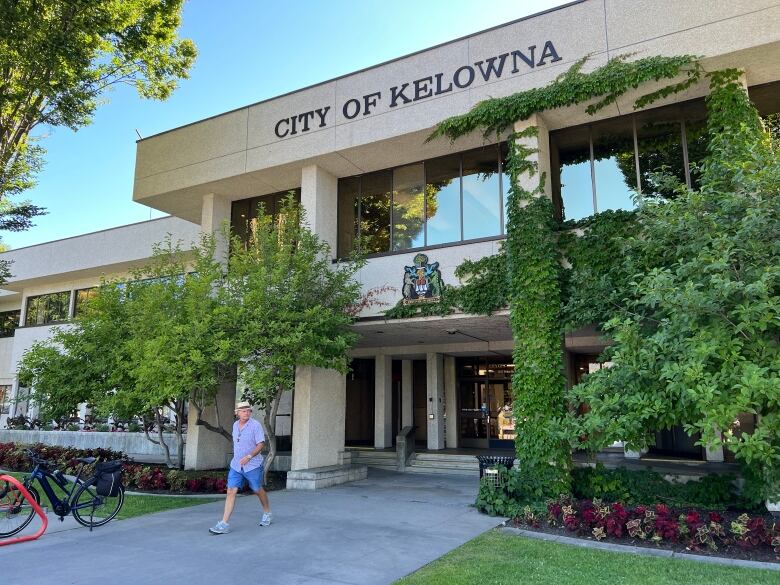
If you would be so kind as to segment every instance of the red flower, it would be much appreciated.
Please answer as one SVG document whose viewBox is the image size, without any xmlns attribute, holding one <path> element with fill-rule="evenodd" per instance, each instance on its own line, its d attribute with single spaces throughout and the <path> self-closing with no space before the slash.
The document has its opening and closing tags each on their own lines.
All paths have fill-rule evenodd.
<svg viewBox="0 0 780 585">
<path fill-rule="evenodd" d="M 716 512 L 709 512 L 709 513 L 708 517 L 711 522 L 721 523 L 723 520 L 723 516 Z"/>
</svg>

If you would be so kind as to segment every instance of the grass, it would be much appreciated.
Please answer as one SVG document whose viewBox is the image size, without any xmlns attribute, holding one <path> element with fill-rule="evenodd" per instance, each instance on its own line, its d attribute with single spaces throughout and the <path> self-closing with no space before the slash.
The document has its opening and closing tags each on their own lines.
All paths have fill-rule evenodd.
<svg viewBox="0 0 780 585">
<path fill-rule="evenodd" d="M 731 585 L 736 583 L 756 585 L 777 585 L 780 581 L 780 575 L 777 571 L 741 568 L 707 564 L 693 561 L 640 556 L 623 553 L 601 551 L 542 541 L 506 534 L 494 530 L 485 533 L 403 579 L 395 585 L 515 585 L 519 583 L 538 585 L 581 585 L 585 583 L 607 582 L 611 585 L 669 585 L 684 584 Z"/>
<path fill-rule="evenodd" d="M 219 497 L 209 498 L 163 496 L 150 496 L 126 495 L 123 507 L 115 519 L 119 520 L 126 519 L 167 510 L 188 507 L 218 501 L 223 499 Z M 42 506 L 49 506 L 48 499 L 43 493 L 36 480 L 36 489 L 42 497 Z M 18 479 L 22 479 L 26 473 L 12 472 L 8 474 Z M 58 486 L 54 485 L 54 489 L 58 496 L 62 497 L 64 493 Z"/>
</svg>

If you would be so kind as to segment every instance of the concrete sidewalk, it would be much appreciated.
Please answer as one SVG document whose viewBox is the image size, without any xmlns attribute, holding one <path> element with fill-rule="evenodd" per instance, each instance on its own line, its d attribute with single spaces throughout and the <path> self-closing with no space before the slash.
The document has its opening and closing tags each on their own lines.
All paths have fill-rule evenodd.
<svg viewBox="0 0 780 585">
<path fill-rule="evenodd" d="M 0 548 L 0 581 L 5 585 L 28 583 L 60 585 L 102 583 L 144 585 L 179 583 L 197 584 L 260 583 L 272 585 L 315 584 L 386 584 L 408 574 L 499 523 L 500 519 L 483 516 L 471 508 L 478 486 L 477 478 L 460 476 L 401 474 L 371 469 L 367 480 L 312 492 L 286 491 L 269 493 L 275 522 L 268 528 L 258 526 L 260 507 L 255 497 L 239 497 L 231 524 L 232 534 L 215 536 L 207 531 L 221 516 L 222 502 L 165 512 L 135 519 L 113 522 L 92 532 L 82 528 L 46 534 L 40 540 Z"/>
</svg>

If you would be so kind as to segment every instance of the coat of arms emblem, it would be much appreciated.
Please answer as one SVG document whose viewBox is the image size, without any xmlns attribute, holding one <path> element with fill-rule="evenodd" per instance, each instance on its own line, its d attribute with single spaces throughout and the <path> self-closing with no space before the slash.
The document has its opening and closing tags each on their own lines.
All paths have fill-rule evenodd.
<svg viewBox="0 0 780 585">
<path fill-rule="evenodd" d="M 413 258 L 414 266 L 405 266 L 402 292 L 404 304 L 409 304 L 429 302 L 434 302 L 440 299 L 443 284 L 438 262 L 429 263 L 427 255 L 420 253 Z"/>
</svg>

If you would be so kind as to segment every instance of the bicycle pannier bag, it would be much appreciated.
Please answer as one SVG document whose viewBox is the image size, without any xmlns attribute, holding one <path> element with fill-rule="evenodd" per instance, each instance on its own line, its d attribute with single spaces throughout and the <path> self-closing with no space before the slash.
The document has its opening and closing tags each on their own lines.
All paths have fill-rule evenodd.
<svg viewBox="0 0 780 585">
<path fill-rule="evenodd" d="M 97 494 L 106 497 L 114 497 L 118 495 L 121 483 L 122 469 L 122 461 L 112 461 L 114 462 L 96 463 L 96 481 L 95 485 Z"/>
</svg>

